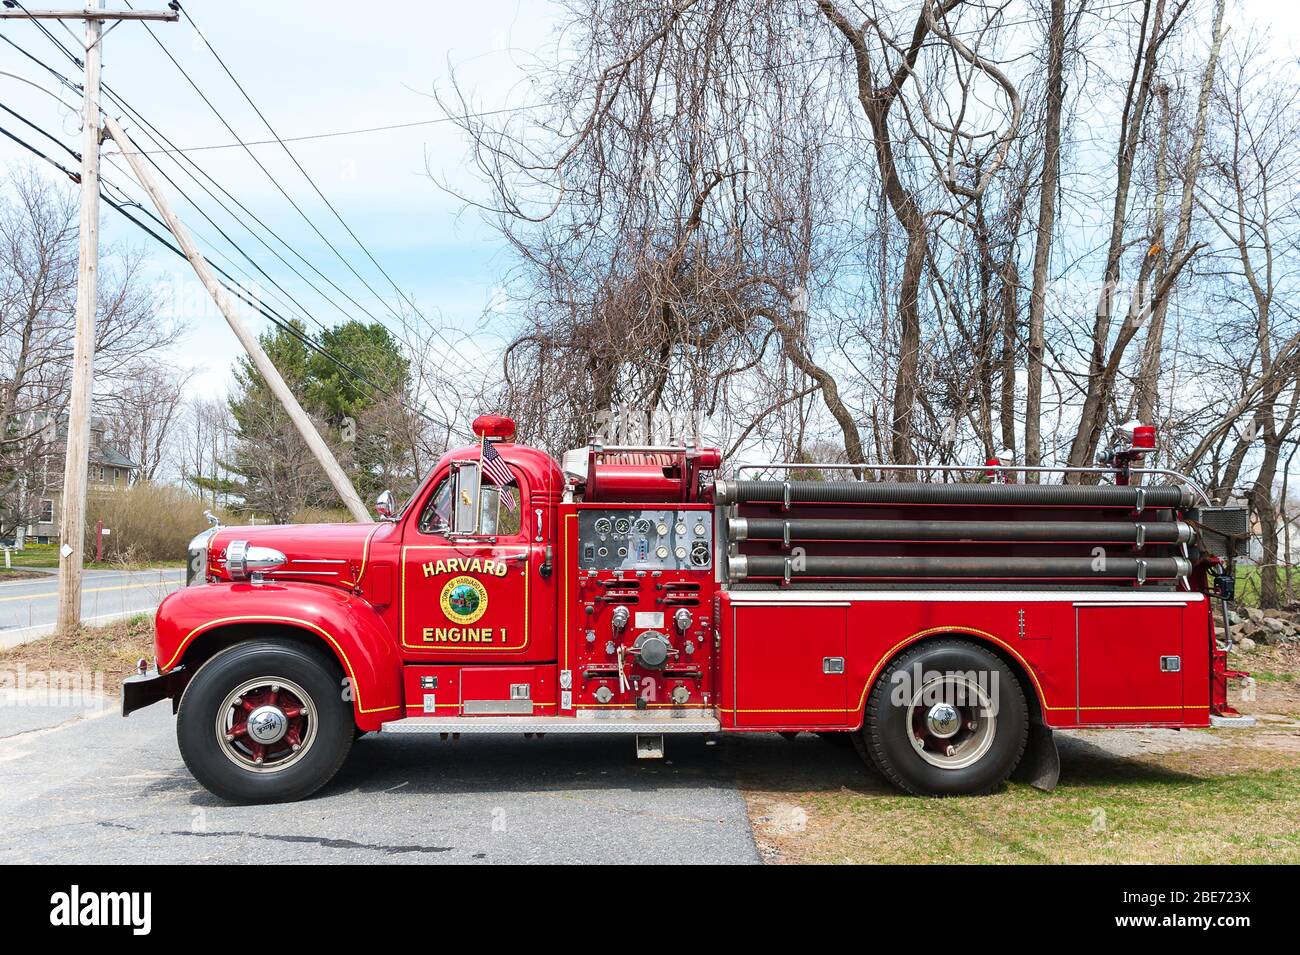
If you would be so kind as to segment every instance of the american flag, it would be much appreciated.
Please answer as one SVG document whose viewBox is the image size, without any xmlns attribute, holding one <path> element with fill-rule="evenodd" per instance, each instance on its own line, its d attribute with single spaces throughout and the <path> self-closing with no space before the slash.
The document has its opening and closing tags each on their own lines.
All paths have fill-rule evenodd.
<svg viewBox="0 0 1300 955">
<path fill-rule="evenodd" d="M 515 478 L 507 465 L 497 451 L 492 443 L 484 442 L 482 449 L 482 473 L 493 484 L 499 487 L 502 501 L 511 512 L 518 508 L 510 486 L 516 484 Z"/>
</svg>

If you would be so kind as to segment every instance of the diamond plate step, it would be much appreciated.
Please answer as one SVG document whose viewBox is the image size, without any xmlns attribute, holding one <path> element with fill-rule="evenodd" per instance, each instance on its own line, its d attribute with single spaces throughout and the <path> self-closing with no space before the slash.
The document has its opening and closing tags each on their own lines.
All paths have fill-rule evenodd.
<svg viewBox="0 0 1300 955">
<path fill-rule="evenodd" d="M 621 713 L 573 717 L 547 716 L 542 717 L 532 716 L 409 717 L 383 723 L 380 732 L 400 734 L 441 734 L 445 733 L 476 734 L 549 733 L 560 735 L 665 734 L 711 733 L 720 731 L 720 723 L 715 717 L 692 714 L 679 717 L 645 713 Z"/>
</svg>

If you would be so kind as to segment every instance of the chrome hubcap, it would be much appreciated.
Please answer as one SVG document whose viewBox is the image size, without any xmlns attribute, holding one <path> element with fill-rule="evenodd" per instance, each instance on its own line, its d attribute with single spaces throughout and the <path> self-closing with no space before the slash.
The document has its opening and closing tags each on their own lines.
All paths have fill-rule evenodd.
<svg viewBox="0 0 1300 955">
<path fill-rule="evenodd" d="M 946 739 L 955 735 L 961 729 L 960 715 L 956 707 L 947 703 L 938 703 L 931 707 L 926 717 L 927 728 L 930 735 L 942 739 Z"/>
<path fill-rule="evenodd" d="M 279 707 L 271 705 L 258 706 L 249 714 L 247 721 L 248 735 L 259 744 L 268 745 L 279 742 L 285 735 L 288 729 L 288 719 Z"/>
<path fill-rule="evenodd" d="M 309 751 L 315 739 L 318 720 L 315 706 L 310 696 L 295 682 L 270 676 L 244 681 L 230 692 L 217 712 L 214 729 L 218 744 L 225 756 L 242 769 L 258 773 L 278 772 L 296 763 Z"/>
<path fill-rule="evenodd" d="M 914 694 L 908 706 L 907 721 L 910 742 L 913 748 L 927 763 L 942 769 L 960 769 L 973 765 L 986 755 L 995 740 L 997 726 L 996 713 L 989 694 L 984 687 L 964 674 L 938 674 L 929 678 Z"/>
</svg>

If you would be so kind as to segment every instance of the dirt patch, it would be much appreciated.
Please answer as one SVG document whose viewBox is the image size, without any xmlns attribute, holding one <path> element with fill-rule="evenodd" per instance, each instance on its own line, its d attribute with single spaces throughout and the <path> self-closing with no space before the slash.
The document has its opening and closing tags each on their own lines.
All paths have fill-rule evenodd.
<svg viewBox="0 0 1300 955">
<path fill-rule="evenodd" d="M 7 680 L 12 682 L 21 669 L 29 675 L 44 673 L 103 673 L 105 690 L 117 694 L 122 679 L 135 672 L 139 658 L 153 659 L 153 619 L 147 614 L 98 627 L 85 627 L 69 634 L 55 634 L 0 652 L 0 686 Z"/>
<path fill-rule="evenodd" d="M 1229 664 L 1230 668 L 1250 672 L 1252 683 L 1232 679 L 1229 686 L 1229 702 L 1244 714 L 1254 715 L 1263 722 L 1278 722 L 1279 718 L 1300 719 L 1300 644 L 1282 644 L 1267 646 L 1259 646 L 1247 653 L 1235 652 L 1230 655 Z"/>
<path fill-rule="evenodd" d="M 38 571 L 18 568 L 6 569 L 0 566 L 0 582 L 42 578 L 50 578 L 50 575 Z"/>
</svg>

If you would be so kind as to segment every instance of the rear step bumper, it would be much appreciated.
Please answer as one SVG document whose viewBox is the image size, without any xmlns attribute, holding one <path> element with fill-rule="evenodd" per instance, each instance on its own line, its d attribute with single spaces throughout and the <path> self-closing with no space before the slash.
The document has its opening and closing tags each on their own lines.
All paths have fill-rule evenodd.
<svg viewBox="0 0 1300 955">
<path fill-rule="evenodd" d="M 718 718 L 693 714 L 679 717 L 634 712 L 593 716 L 560 717 L 486 716 L 411 717 L 383 723 L 380 732 L 400 734 L 495 734 L 540 733 L 576 735 L 650 734 L 654 735 L 711 733 L 721 731 Z"/>
</svg>

